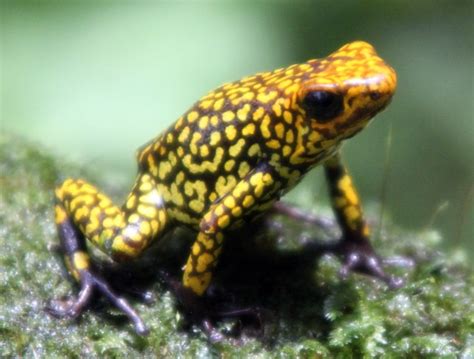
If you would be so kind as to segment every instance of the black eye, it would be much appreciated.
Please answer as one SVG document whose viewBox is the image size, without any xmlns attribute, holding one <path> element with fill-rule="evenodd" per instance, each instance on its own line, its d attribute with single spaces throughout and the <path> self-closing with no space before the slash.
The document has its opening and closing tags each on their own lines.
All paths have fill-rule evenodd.
<svg viewBox="0 0 474 359">
<path fill-rule="evenodd" d="M 331 119 L 335 117 L 340 114 L 343 108 L 343 100 L 342 96 L 332 92 L 326 91 L 312 91 L 307 94 L 303 101 L 303 106 L 309 116 L 318 120 L 322 121 L 326 121 Z"/>
</svg>

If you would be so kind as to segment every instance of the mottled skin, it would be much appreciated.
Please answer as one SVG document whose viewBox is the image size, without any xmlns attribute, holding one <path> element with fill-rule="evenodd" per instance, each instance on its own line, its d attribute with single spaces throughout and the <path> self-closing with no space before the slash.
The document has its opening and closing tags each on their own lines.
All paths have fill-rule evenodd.
<svg viewBox="0 0 474 359">
<path fill-rule="evenodd" d="M 64 309 L 53 309 L 58 315 L 77 315 L 89 300 L 93 287 L 106 295 L 134 321 L 137 331 L 145 331 L 144 325 L 130 306 L 113 292 L 93 269 L 85 244 L 85 238 L 115 260 L 122 261 L 137 257 L 152 243 L 173 227 L 183 225 L 196 231 L 197 235 L 184 269 L 182 285 L 196 296 L 202 296 L 208 287 L 228 231 L 256 218 L 267 211 L 313 167 L 324 164 L 334 209 L 343 231 L 343 246 L 350 249 L 345 257 L 347 269 L 365 270 L 386 279 L 368 242 L 369 230 L 363 218 L 359 198 L 341 161 L 339 151 L 343 140 L 351 137 L 365 127 L 371 118 L 388 104 L 396 88 L 396 74 L 376 53 L 372 46 L 364 42 L 352 42 L 327 57 L 259 74 L 219 87 L 202 98 L 167 130 L 142 148 L 138 154 L 138 176 L 125 204 L 120 208 L 97 189 L 83 180 L 67 179 L 56 191 L 56 221 L 67 266 L 82 288 L 78 299 Z"/>
</svg>

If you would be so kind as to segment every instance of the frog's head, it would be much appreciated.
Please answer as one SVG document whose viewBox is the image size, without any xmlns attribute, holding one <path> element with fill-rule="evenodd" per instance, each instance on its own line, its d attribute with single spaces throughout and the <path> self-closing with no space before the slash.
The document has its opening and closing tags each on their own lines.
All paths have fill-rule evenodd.
<svg viewBox="0 0 474 359">
<path fill-rule="evenodd" d="M 396 72 L 380 58 L 370 44 L 360 41 L 347 44 L 326 58 L 307 62 L 314 68 L 302 82 L 296 98 L 297 106 L 305 118 L 310 124 L 310 129 L 314 134 L 314 138 L 319 138 L 329 146 L 344 139 L 351 137 L 365 127 L 371 118 L 380 111 L 384 109 L 390 101 L 396 89 Z"/>
</svg>

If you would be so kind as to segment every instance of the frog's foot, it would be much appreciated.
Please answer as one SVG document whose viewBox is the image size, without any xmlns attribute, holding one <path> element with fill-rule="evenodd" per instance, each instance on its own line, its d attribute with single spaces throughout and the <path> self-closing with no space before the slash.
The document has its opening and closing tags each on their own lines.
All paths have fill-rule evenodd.
<svg viewBox="0 0 474 359">
<path fill-rule="evenodd" d="M 65 300 L 53 300 L 46 306 L 46 310 L 52 315 L 59 318 L 75 318 L 81 314 L 90 303 L 92 299 L 93 293 L 96 290 L 105 296 L 133 322 L 136 333 L 140 335 L 144 335 L 148 334 L 148 330 L 141 318 L 139 316 L 126 300 L 118 295 L 107 283 L 104 279 L 90 270 L 82 270 L 81 273 L 80 283 L 81 289 L 79 294 L 76 298 L 72 298 Z"/>
<path fill-rule="evenodd" d="M 407 258 L 397 257 L 384 259 L 377 255 L 368 240 L 362 239 L 357 241 L 343 240 L 335 244 L 331 250 L 343 258 L 343 264 L 340 270 L 340 274 L 343 279 L 347 278 L 350 272 L 354 271 L 370 275 L 383 281 L 392 289 L 401 288 L 404 284 L 404 280 L 401 278 L 387 274 L 384 270 L 384 265 L 394 265 L 406 267 L 413 267 L 413 261 Z"/>
<path fill-rule="evenodd" d="M 237 345 L 241 344 L 239 337 L 240 329 L 239 331 L 236 323 L 229 333 L 220 332 L 213 324 L 217 321 L 227 319 L 238 319 L 239 324 L 244 323 L 252 323 L 254 327 L 258 327 L 258 334 L 263 335 L 262 312 L 257 308 L 221 309 L 224 303 L 221 302 L 221 298 L 217 299 L 212 296 L 198 296 L 188 288 L 184 287 L 180 281 L 161 270 L 161 276 L 171 289 L 177 298 L 180 305 L 183 309 L 188 325 L 196 325 L 201 328 L 208 338 L 211 343 L 216 343 L 226 339 Z M 221 297 L 218 293 L 215 297 Z"/>
<path fill-rule="evenodd" d="M 156 302 L 156 298 L 155 294 L 151 291 L 143 288 L 132 283 L 127 277 L 125 281 L 118 276 L 116 277 L 112 277 L 110 281 L 111 286 L 118 292 L 126 294 L 126 296 L 134 298 L 147 305 L 150 305 Z"/>
<path fill-rule="evenodd" d="M 245 325 L 243 323 L 251 322 L 253 323 L 258 322 L 258 336 L 263 336 L 263 325 L 261 319 L 261 315 L 259 310 L 255 308 L 244 308 L 235 310 L 215 312 L 201 319 L 198 324 L 207 336 L 211 343 L 216 343 L 221 342 L 226 339 L 235 345 L 242 345 L 242 330 Z M 218 330 L 214 325 L 216 321 L 230 318 L 235 318 L 239 320 L 228 333 L 224 333 Z"/>
</svg>

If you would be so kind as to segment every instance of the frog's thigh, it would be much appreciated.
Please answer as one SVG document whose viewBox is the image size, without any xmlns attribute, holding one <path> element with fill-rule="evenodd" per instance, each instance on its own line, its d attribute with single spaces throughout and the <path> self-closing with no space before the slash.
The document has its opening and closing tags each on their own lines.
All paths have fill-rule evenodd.
<svg viewBox="0 0 474 359">
<path fill-rule="evenodd" d="M 359 196 L 353 183 L 352 179 L 342 162 L 339 153 L 325 162 L 325 173 L 328 181 L 332 205 L 339 222 L 342 227 L 343 232 L 346 239 L 360 239 L 369 237 L 369 228 L 365 222 Z"/>
<path fill-rule="evenodd" d="M 84 241 L 85 237 L 94 245 L 114 259 L 119 260 L 137 257 L 148 245 L 152 239 L 157 237 L 165 228 L 167 223 L 166 212 L 161 198 L 157 192 L 155 183 L 151 175 L 145 174 L 139 176 L 126 202 L 122 208 L 114 205 L 111 199 L 90 184 L 82 180 L 67 179 L 56 191 L 56 203 L 55 207 L 57 227 L 67 266 L 77 280 L 81 271 L 90 267 L 90 262 Z"/>
<path fill-rule="evenodd" d="M 190 288 L 196 295 L 202 295 L 208 287 L 212 278 L 212 272 L 216 265 L 221 252 L 226 230 L 246 214 L 259 206 L 260 201 L 267 194 L 273 190 L 275 181 L 271 169 L 267 166 L 262 166 L 252 171 L 231 190 L 216 203 L 212 205 L 210 209 L 204 216 L 200 224 L 200 231 L 193 245 L 185 267 L 183 278 L 183 286 Z"/>
</svg>

